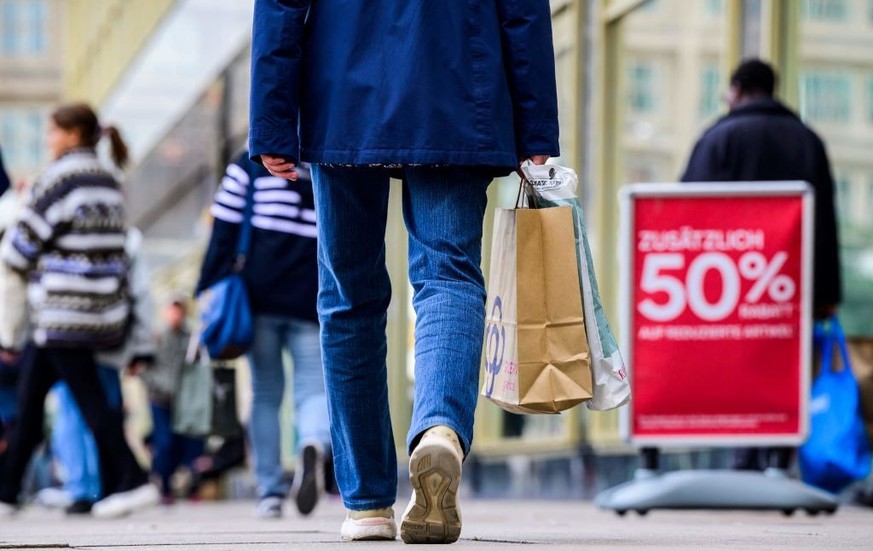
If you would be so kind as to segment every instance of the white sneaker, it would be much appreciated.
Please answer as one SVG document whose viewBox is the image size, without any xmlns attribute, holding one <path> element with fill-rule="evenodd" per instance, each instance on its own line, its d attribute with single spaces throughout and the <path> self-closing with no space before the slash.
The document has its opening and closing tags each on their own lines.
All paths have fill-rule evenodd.
<svg viewBox="0 0 873 551">
<path fill-rule="evenodd" d="M 393 508 L 387 508 L 378 510 L 362 511 L 349 511 L 341 527 L 341 536 L 344 541 L 379 541 L 396 539 L 397 528 L 394 519 Z"/>
<path fill-rule="evenodd" d="M 282 517 L 282 499 L 275 496 L 269 496 L 259 500 L 254 511 L 254 516 L 258 518 L 267 519 L 276 519 Z"/>
<path fill-rule="evenodd" d="M 37 493 L 35 497 L 35 503 L 44 507 L 51 509 L 64 509 L 72 505 L 74 500 L 71 494 L 62 488 L 44 488 Z"/>
<path fill-rule="evenodd" d="M 128 491 L 112 494 L 101 500 L 95 503 L 92 509 L 92 515 L 98 518 L 115 518 L 127 515 L 135 511 L 159 504 L 161 497 L 157 487 L 149 483 L 147 483 Z"/>
<path fill-rule="evenodd" d="M 458 540 L 461 530 L 461 520 L 458 505 L 458 493 L 461 477 L 463 453 L 456 434 L 451 428 L 439 426 L 427 430 L 410 457 L 409 474 L 413 489 L 412 497 L 402 519 L 400 530 L 402 540 L 406 543 L 452 543 Z"/>
</svg>

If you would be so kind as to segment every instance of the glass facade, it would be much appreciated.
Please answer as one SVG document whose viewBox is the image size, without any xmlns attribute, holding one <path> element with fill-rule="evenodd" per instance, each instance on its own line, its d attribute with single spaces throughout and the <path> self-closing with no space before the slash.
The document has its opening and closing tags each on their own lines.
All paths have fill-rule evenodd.
<svg viewBox="0 0 873 551">
<path fill-rule="evenodd" d="M 47 9 L 46 0 L 0 0 L 0 45 L 4 56 L 37 56 L 45 54 L 47 50 Z"/>
<path fill-rule="evenodd" d="M 868 0 L 804 0 L 799 31 L 799 113 L 825 141 L 835 178 L 843 271 L 844 300 L 840 312 L 847 333 L 856 337 L 873 337 L 873 216 L 873 161 L 869 154 L 873 147 L 873 23 L 867 15 L 873 3 Z"/>
<path fill-rule="evenodd" d="M 0 106 L 0 143 L 3 149 L 4 162 L 8 165 L 13 173 L 22 167 L 40 167 L 47 161 L 44 143 L 45 131 L 49 109 L 43 106 Z"/>
<path fill-rule="evenodd" d="M 843 72 L 816 71 L 807 73 L 801 75 L 800 100 L 800 109 L 803 116 L 811 121 L 844 123 L 848 121 L 851 115 L 851 93 L 852 84 L 850 74 Z"/>
<path fill-rule="evenodd" d="M 852 0 L 803 0 L 802 5 L 802 15 L 805 20 L 816 21 L 841 22 L 847 19 L 849 11 L 849 2 Z"/>
</svg>

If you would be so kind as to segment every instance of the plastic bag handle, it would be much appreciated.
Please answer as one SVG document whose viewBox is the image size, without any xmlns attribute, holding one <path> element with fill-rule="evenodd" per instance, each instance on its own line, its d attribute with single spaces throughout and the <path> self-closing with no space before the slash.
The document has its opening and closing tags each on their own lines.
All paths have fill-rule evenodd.
<svg viewBox="0 0 873 551">
<path fill-rule="evenodd" d="M 528 200 L 527 208 L 532 208 L 536 209 L 541 207 L 537 203 L 537 195 L 534 186 L 526 176 L 521 167 L 516 171 L 520 178 L 520 183 L 515 205 L 515 209 L 525 208 L 525 198 L 529 199 Z M 533 205 L 529 204 L 532 199 Z"/>
<path fill-rule="evenodd" d="M 816 323 L 814 331 L 814 339 L 822 342 L 822 372 L 826 371 L 835 374 L 841 374 L 833 370 L 833 348 L 835 342 L 840 350 L 840 355 L 843 365 L 842 371 L 852 376 L 851 366 L 845 334 L 840 322 L 836 316 L 832 316 L 826 320 Z"/>
</svg>

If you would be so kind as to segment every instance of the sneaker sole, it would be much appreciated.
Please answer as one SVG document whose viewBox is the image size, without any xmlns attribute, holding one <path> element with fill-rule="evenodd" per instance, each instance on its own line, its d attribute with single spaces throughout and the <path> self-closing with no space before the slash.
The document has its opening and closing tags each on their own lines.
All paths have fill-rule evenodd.
<svg viewBox="0 0 873 551">
<path fill-rule="evenodd" d="M 461 520 L 458 512 L 457 495 L 461 478 L 461 464 L 453 450 L 438 444 L 422 444 L 414 451 L 410 460 L 410 480 L 414 490 L 415 502 L 403 519 L 400 530 L 402 539 L 405 543 L 415 544 L 452 543 L 458 540 L 461 532 Z"/>
<path fill-rule="evenodd" d="M 302 479 L 295 499 L 298 510 L 302 515 L 309 515 L 315 508 L 319 500 L 321 492 L 319 485 L 319 476 L 324 476 L 319 472 L 318 465 L 321 460 L 317 449 L 313 446 L 307 446 L 303 449 L 302 456 Z"/>
</svg>

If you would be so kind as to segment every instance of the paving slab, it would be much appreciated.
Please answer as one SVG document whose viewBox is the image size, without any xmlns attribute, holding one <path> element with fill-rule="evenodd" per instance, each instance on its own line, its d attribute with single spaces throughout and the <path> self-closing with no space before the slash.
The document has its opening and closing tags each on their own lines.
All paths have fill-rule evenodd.
<svg viewBox="0 0 873 551">
<path fill-rule="evenodd" d="M 571 549 L 612 550 L 667 549 L 675 551 L 710 549 L 820 551 L 873 550 L 873 509 L 843 507 L 833 516 L 808 516 L 802 513 L 788 518 L 777 512 L 731 511 L 653 511 L 644 517 L 630 515 L 623 517 L 596 508 L 590 501 L 499 501 L 469 500 L 462 502 L 464 526 L 461 540 L 451 548 L 458 550 L 517 549 Z M 326 550 L 360 548 L 365 550 L 400 549 L 402 542 L 341 542 L 337 533 L 345 511 L 338 499 L 325 500 L 311 517 L 298 517 L 289 503 L 284 519 L 260 520 L 252 516 L 254 502 L 230 502 L 186 503 L 144 511 L 123 519 L 68 518 L 59 512 L 30 507 L 14 518 L 0 518 L 0 550 L 43 550 L 80 549 L 98 551 L 155 550 L 216 551 L 250 549 L 261 551 L 300 549 Z M 399 503 L 395 510 L 402 512 L 405 503 Z"/>
</svg>

